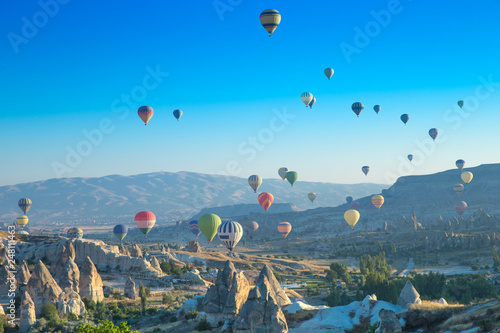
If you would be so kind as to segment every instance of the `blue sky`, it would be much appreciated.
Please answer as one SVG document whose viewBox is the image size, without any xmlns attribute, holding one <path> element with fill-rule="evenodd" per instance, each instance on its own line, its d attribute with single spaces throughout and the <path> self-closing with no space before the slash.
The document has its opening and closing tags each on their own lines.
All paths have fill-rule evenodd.
<svg viewBox="0 0 500 333">
<path fill-rule="evenodd" d="M 278 168 L 285 166 L 299 173 L 299 180 L 345 183 L 375 182 L 389 184 L 401 175 L 432 173 L 452 168 L 456 159 L 465 159 L 468 166 L 500 162 L 500 157 L 494 153 L 500 145 L 498 105 L 500 101 L 499 1 L 482 1 L 480 7 L 468 1 L 437 3 L 426 1 L 312 1 L 308 2 L 228 0 L 199 2 L 163 1 L 124 1 L 118 6 L 114 3 L 43 0 L 30 3 L 7 2 L 0 23 L 0 64 L 2 99 L 1 119 L 2 155 L 0 162 L 0 186 L 58 177 L 90 177 L 117 174 L 127 175 L 158 171 L 188 171 L 208 173 L 227 173 L 243 177 L 258 174 L 265 178 L 276 177 Z M 272 7 L 280 11 L 283 20 L 270 39 L 259 21 L 260 11 Z M 140 105 L 151 105 L 156 113 L 145 127 L 136 112 Z M 312 109 L 306 109 L 299 96 L 306 90 L 318 98 Z M 360 101 L 366 106 L 358 119 L 351 109 L 351 103 Z M 427 133 L 432 126 L 441 130 L 438 140 L 433 144 Z M 322 74 L 325 67 L 334 67 L 335 73 L 330 81 Z M 172 114 L 174 108 L 183 110 L 184 116 L 177 122 Z M 398 119 L 404 112 L 411 116 L 406 126 Z M 363 164 L 372 167 L 366 178 L 361 171 Z M 410 152 L 417 156 L 411 165 L 405 159 Z M 377 116 L 372 108 L 376 103 L 383 107 Z M 455 102 L 464 99 L 466 104 L 461 111 Z M 94 133 L 92 143 L 83 132 Z M 346 48 L 357 51 L 346 56 Z"/>
</svg>

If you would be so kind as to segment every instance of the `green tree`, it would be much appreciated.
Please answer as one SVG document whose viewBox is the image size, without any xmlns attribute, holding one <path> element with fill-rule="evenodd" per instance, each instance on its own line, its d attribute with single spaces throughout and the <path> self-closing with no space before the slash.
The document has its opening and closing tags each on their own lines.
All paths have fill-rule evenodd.
<svg viewBox="0 0 500 333">
<path fill-rule="evenodd" d="M 346 283 L 350 284 L 352 279 L 350 274 L 346 265 L 339 263 L 333 262 L 330 266 L 330 270 L 336 272 L 339 279 L 340 279 Z"/>
<path fill-rule="evenodd" d="M 500 257 L 498 253 L 498 251 L 495 245 L 493 245 L 493 263 L 494 261 L 493 267 L 500 267 Z"/>
<path fill-rule="evenodd" d="M 100 321 L 97 327 L 90 324 L 84 325 L 82 324 L 77 327 L 75 331 L 77 333 L 139 333 L 139 331 L 134 331 L 130 330 L 130 326 L 129 326 L 124 322 L 120 323 L 120 326 L 115 326 L 111 321 L 108 320 L 104 321 Z"/>
<path fill-rule="evenodd" d="M 173 299 L 172 295 L 166 293 L 162 295 L 162 304 L 169 305 L 171 305 L 173 303 Z"/>
<path fill-rule="evenodd" d="M 141 316 L 142 316 L 145 314 L 147 306 L 147 294 L 146 289 L 142 283 L 143 282 L 140 282 L 139 291 L 140 302 Z"/>
<path fill-rule="evenodd" d="M 49 320 L 53 318 L 55 318 L 59 319 L 59 318 L 56 306 L 52 303 L 46 303 L 42 306 L 41 313 L 41 317 L 46 319 Z"/>
</svg>

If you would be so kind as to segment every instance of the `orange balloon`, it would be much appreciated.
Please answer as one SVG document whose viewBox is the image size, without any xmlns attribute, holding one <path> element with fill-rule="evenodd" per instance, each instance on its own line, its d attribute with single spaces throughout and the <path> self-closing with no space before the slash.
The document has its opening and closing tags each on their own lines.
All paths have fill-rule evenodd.
<svg viewBox="0 0 500 333">
<path fill-rule="evenodd" d="M 264 193 L 259 194 L 258 199 L 259 204 L 263 207 L 266 212 L 274 201 L 274 198 L 272 194 L 267 192 L 262 192 Z"/>
<path fill-rule="evenodd" d="M 383 205 L 384 201 L 384 197 L 381 195 L 376 195 L 372 197 L 372 202 L 374 206 L 378 209 Z"/>
</svg>

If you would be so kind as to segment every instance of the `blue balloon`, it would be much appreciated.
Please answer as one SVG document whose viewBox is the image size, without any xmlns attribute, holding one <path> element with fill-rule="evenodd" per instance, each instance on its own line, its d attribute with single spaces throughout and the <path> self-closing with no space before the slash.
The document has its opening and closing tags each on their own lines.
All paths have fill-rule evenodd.
<svg viewBox="0 0 500 333">
<path fill-rule="evenodd" d="M 183 113 L 181 110 L 177 109 L 173 111 L 173 114 L 176 119 L 179 120 L 180 116 L 181 117 Z"/>
<path fill-rule="evenodd" d="M 409 121 L 410 117 L 408 114 L 402 114 L 400 118 L 403 123 L 405 124 Z"/>
</svg>

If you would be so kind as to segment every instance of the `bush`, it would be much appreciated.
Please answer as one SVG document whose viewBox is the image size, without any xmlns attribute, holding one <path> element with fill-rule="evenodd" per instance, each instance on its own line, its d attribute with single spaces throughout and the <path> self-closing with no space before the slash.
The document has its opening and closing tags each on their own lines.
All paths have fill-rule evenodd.
<svg viewBox="0 0 500 333">
<path fill-rule="evenodd" d="M 196 318 L 196 317 L 198 313 L 198 311 L 189 311 L 189 312 L 185 314 L 185 319 L 188 320 Z"/>
<path fill-rule="evenodd" d="M 163 294 L 162 297 L 162 304 L 169 305 L 171 305 L 173 303 L 173 299 L 172 295 L 168 294 Z"/>
<path fill-rule="evenodd" d="M 41 313 L 41 317 L 47 319 L 47 320 L 51 320 L 52 318 L 56 318 L 56 316 L 58 320 L 59 318 L 56 306 L 52 303 L 46 303 L 42 306 Z"/>
<path fill-rule="evenodd" d="M 211 324 L 206 320 L 204 319 L 202 320 L 201 320 L 195 328 L 196 330 L 201 331 L 211 330 L 212 328 Z"/>
<path fill-rule="evenodd" d="M 158 312 L 158 308 L 154 307 L 153 307 L 146 309 L 146 314 L 149 316 L 153 316 L 157 314 Z"/>
</svg>

